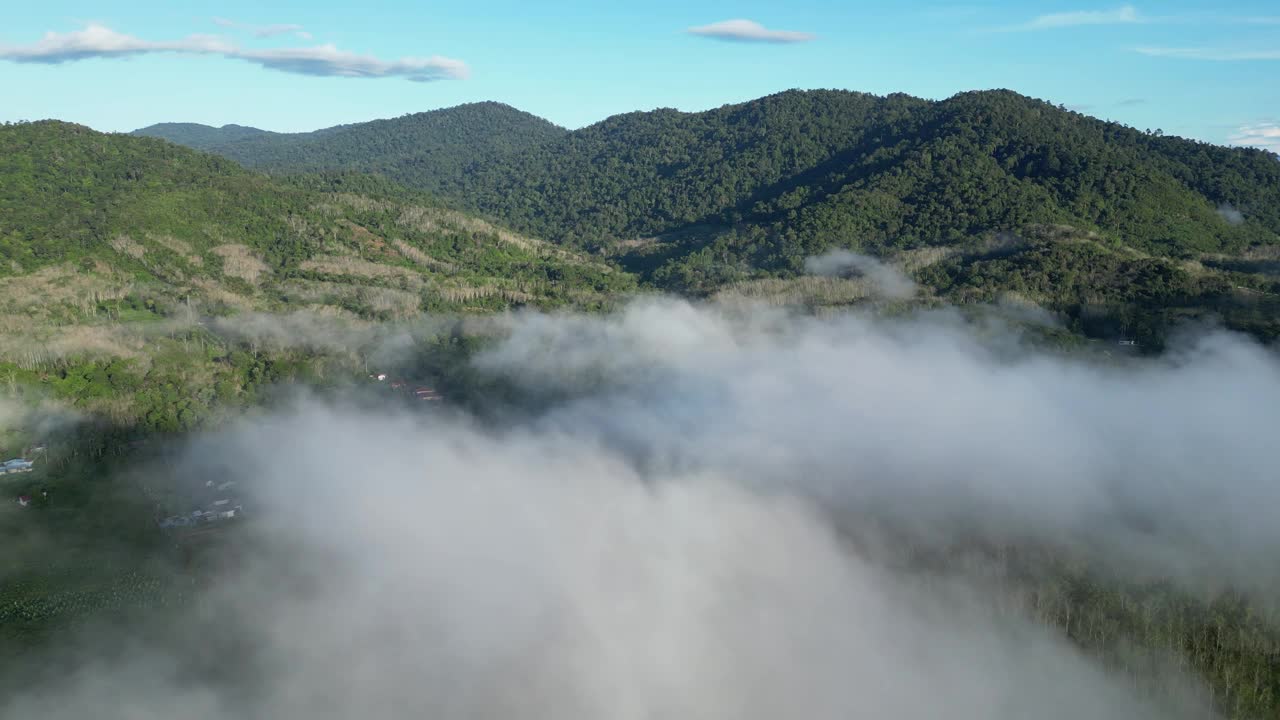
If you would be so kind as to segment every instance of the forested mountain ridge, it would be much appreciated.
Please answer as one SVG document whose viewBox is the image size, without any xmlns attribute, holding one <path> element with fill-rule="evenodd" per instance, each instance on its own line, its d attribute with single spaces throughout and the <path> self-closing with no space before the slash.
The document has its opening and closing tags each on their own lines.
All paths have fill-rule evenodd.
<svg viewBox="0 0 1280 720">
<path fill-rule="evenodd" d="M 688 113 L 667 109 L 619 115 L 574 132 L 546 146 L 498 164 L 477 163 L 466 176 L 458 178 L 454 193 L 476 206 L 528 227 L 541 227 L 570 242 L 599 243 L 667 232 L 702 222 L 733 220 L 733 211 L 746 210 L 761 192 L 831 163 L 837 163 L 848 148 L 875 141 L 877 118 L 905 117 L 928 103 L 901 94 L 884 98 L 850 92 L 791 92 L 700 113 Z"/>
<path fill-rule="evenodd" d="M 458 176 L 473 163 L 494 160 L 539 146 L 564 134 L 565 130 L 543 119 L 497 102 L 481 102 L 394 118 L 332 127 L 307 133 L 275 133 L 232 125 L 219 128 L 196 125 L 155 125 L 134 131 L 135 135 L 158 137 L 234 159 L 247 167 L 280 172 L 307 172 L 346 170 L 380 173 L 407 186 L 436 191 L 444 180 Z"/>
<path fill-rule="evenodd" d="M 574 278 L 565 288 L 577 292 L 593 286 L 578 271 L 599 279 L 618 274 L 602 263 L 511 232 L 369 175 L 341 174 L 280 180 L 248 171 L 230 161 L 154 139 L 98 133 L 87 128 L 55 121 L 0 126 L 0 276 L 16 276 L 74 260 L 86 268 L 101 263 L 171 285 L 229 275 L 228 253 L 250 254 L 260 277 L 278 280 L 306 275 L 321 256 L 395 265 L 423 276 L 422 282 L 438 287 L 484 277 L 486 282 L 555 285 L 547 276 Z M 364 279 L 396 272 L 365 270 Z"/>
<path fill-rule="evenodd" d="M 217 128 L 197 123 L 160 123 L 134 131 L 132 135 L 160 138 L 181 145 L 200 150 L 208 150 L 242 140 L 262 135 L 279 135 L 252 127 L 229 124 Z"/>
<path fill-rule="evenodd" d="M 520 227 L 550 237 L 601 245 L 702 227 L 698 240 L 737 231 L 726 249 L 747 266 L 771 270 L 796 269 L 804 257 L 832 246 L 907 248 L 950 244 L 988 232 L 1014 230 L 1029 223 L 1067 224 L 1113 236 L 1131 247 L 1160 254 L 1232 250 L 1280 241 L 1280 163 L 1263 151 L 1226 148 L 1153 135 L 1093 119 L 1005 91 L 968 93 L 935 103 L 897 95 L 883 98 L 833 91 L 787 93 L 702 113 L 659 112 L 618 116 L 498 166 L 480 164 L 459 181 L 455 196 Z M 1234 225 L 1217 212 L 1224 205 L 1240 211 L 1243 222 Z"/>
<path fill-rule="evenodd" d="M 1104 336 L 1137 334 L 1153 344 L 1180 318 L 1208 315 L 1267 339 L 1278 334 L 1274 261 L 1280 250 L 1280 161 L 1264 151 L 1212 146 L 1103 122 L 1007 91 L 971 92 L 934 103 L 903 95 L 880 97 L 839 91 L 793 91 L 702 113 L 659 111 L 618 116 L 496 165 L 477 164 L 452 193 L 461 202 L 547 237 L 606 250 L 658 287 L 697 295 L 741 287 L 756 293 L 765 279 L 802 276 L 806 259 L 834 248 L 850 248 L 892 260 L 931 292 L 950 302 L 989 302 L 1010 294 L 1059 312 L 1077 329 Z"/>
<path fill-rule="evenodd" d="M 348 143 L 326 159 L 326 167 L 380 171 L 402 184 L 430 188 L 542 237 L 576 244 L 601 245 L 696 229 L 754 228 L 743 252 L 750 265 L 778 269 L 795 265 L 798 258 L 833 245 L 905 248 L 946 244 L 987 232 L 1012 230 L 1029 223 L 1064 223 L 1116 237 L 1129 246 L 1161 254 L 1232 250 L 1280 241 L 1280 163 L 1265 151 L 1223 147 L 1135 130 L 1002 90 L 963 93 L 938 102 L 897 94 L 881 97 L 850 91 L 791 91 L 694 114 L 667 109 L 618 115 L 573 132 L 548 132 L 527 148 L 509 142 L 501 154 L 471 154 L 465 162 L 436 163 L 426 154 L 411 162 L 407 149 L 394 170 L 371 168 L 368 152 Z M 268 135 L 248 140 L 261 155 L 245 158 L 246 143 L 212 150 L 255 167 L 281 171 L 307 171 L 318 166 L 282 154 L 290 136 Z M 492 103 L 422 114 L 491 128 Z M 1239 223 L 1227 221 L 1219 211 L 1226 206 L 1239 213 Z M 401 130 L 394 119 L 378 127 L 392 134 Z M 319 132 L 336 143 L 340 127 Z M 445 144 L 435 132 L 430 143 Z"/>
</svg>

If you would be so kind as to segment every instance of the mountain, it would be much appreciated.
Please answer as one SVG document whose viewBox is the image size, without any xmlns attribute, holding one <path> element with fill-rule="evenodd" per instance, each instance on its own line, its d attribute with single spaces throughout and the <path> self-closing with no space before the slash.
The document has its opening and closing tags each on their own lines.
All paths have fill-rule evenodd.
<svg viewBox="0 0 1280 720">
<path fill-rule="evenodd" d="M 218 128 L 196 123 L 160 123 L 134 131 L 133 135 L 161 138 L 174 143 L 200 150 L 210 150 L 220 146 L 259 136 L 278 135 L 255 128 L 231 124 Z"/>
<path fill-rule="evenodd" d="M 1273 300 L 1280 291 L 1280 162 L 1269 152 L 1209 145 L 1105 122 L 1005 90 L 963 93 L 937 102 L 897 94 L 884 97 L 844 91 L 791 91 L 695 114 L 668 109 L 622 114 L 574 132 L 547 132 L 541 141 L 522 148 L 510 140 L 501 152 L 475 152 L 432 135 L 428 152 L 418 152 L 415 137 L 392 142 L 401 120 L 372 124 L 390 134 L 375 154 L 349 145 L 326 166 L 379 172 L 399 183 L 426 189 L 521 230 L 568 246 L 604 250 L 657 288 L 709 295 L 750 284 L 753 293 L 792 280 L 801 279 L 806 258 L 840 247 L 891 259 L 939 298 L 952 302 L 988 301 L 1011 294 L 1067 315 L 1073 324 L 1108 335 L 1127 334 L 1137 325 L 1154 341 L 1160 328 L 1185 315 L 1220 314 L 1229 325 L 1269 338 L 1280 334 Z M 240 144 L 276 148 L 250 160 L 220 147 L 214 151 L 275 172 L 313 169 L 287 155 L 287 145 L 274 136 L 260 136 Z M 437 118 L 488 115 L 493 106 L 468 106 L 426 115 Z"/>
<path fill-rule="evenodd" d="M 227 157 L 251 168 L 290 173 L 334 170 L 377 172 L 408 186 L 437 191 L 443 180 L 460 176 L 471 163 L 496 162 L 515 153 L 531 150 L 564 135 L 567 131 L 543 119 L 499 103 L 483 102 L 389 119 L 328 128 L 308 133 L 273 133 L 239 126 L 155 125 L 135 131 L 131 134 L 155 137 Z"/>
<path fill-rule="evenodd" d="M 245 170 L 233 162 L 155 139 L 98 133 L 83 127 L 51 121 L 0 127 L 0 280 L 14 292 L 5 293 L 6 310 L 21 312 L 26 301 L 44 305 L 59 296 L 74 305 L 75 288 L 132 287 L 169 298 L 201 297 L 219 305 L 252 308 L 297 304 L 343 308 L 374 317 L 413 314 L 424 308 L 596 302 L 607 292 L 631 286 L 630 280 L 601 262 L 504 229 L 378 179 L 349 174 L 284 182 Z M 62 289 L 29 296 L 15 290 L 36 276 Z"/>
<path fill-rule="evenodd" d="M 806 254 L 835 244 L 901 248 L 937 245 L 1030 223 L 1064 223 L 1119 238 L 1129 246 L 1163 254 L 1238 249 L 1252 244 L 1280 242 L 1280 163 L 1265 151 L 1218 147 L 1108 123 L 1007 91 L 969 92 L 936 103 L 900 94 L 883 97 L 844 91 L 792 91 L 696 114 L 667 109 L 623 114 L 569 133 L 505 106 L 486 103 L 296 136 L 264 135 L 211 149 L 247 165 L 279 171 L 304 171 L 318 168 L 378 171 L 405 185 L 434 189 L 541 236 L 582 244 L 607 244 L 700 228 L 718 230 L 748 226 L 767 231 L 769 248 L 747 259 L 769 267 L 794 267 Z M 502 152 L 480 152 L 460 138 L 464 127 L 468 136 L 501 145 Z M 540 130 L 535 140 L 496 118 L 517 118 Z M 300 141 L 325 154 L 325 159 L 305 159 L 291 149 Z M 432 156 L 445 148 L 463 160 L 443 162 Z M 1218 211 L 1226 206 L 1241 214 L 1236 224 Z M 355 140 L 368 135 L 382 139 L 365 147 Z"/>
<path fill-rule="evenodd" d="M 194 427 L 227 407 L 257 402 L 271 386 L 296 378 L 330 382 L 357 374 L 376 338 L 399 327 L 381 321 L 413 321 L 431 343 L 435 326 L 424 324 L 422 314 L 491 311 L 519 306 L 596 308 L 635 288 L 634 277 L 599 260 L 506 229 L 375 177 L 355 174 L 316 175 L 287 181 L 246 170 L 231 161 L 152 138 L 102 134 L 67 122 L 47 121 L 0 126 L 0 373 L 9 392 L 36 406 L 48 399 L 117 425 L 169 432 Z M 438 356 L 448 363 L 456 347 L 445 332 Z"/>
<path fill-rule="evenodd" d="M 788 92 L 700 114 L 664 110 L 618 116 L 501 163 L 479 163 L 446 191 L 524 229 L 587 244 L 607 244 L 672 233 L 706 239 L 738 230 L 725 249 L 753 267 L 797 269 L 805 256 L 835 245 L 880 249 L 946 245 L 994 231 L 1014 230 L 1028 223 L 1068 224 L 1114 237 L 1135 248 L 1162 254 L 1213 251 L 1280 242 L 1280 163 L 1263 151 L 1219 147 L 1146 133 L 1087 117 L 1005 91 L 967 93 L 936 103 L 900 95 L 882 98 L 845 91 Z M 1227 205 L 1241 212 L 1244 222 L 1235 225 L 1217 211 Z"/>
</svg>

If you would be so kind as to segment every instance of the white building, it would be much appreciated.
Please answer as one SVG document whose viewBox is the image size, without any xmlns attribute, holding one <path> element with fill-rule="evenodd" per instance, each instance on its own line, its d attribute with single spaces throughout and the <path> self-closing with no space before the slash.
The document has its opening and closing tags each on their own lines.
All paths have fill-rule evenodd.
<svg viewBox="0 0 1280 720">
<path fill-rule="evenodd" d="M 34 462 L 20 458 L 16 458 L 6 461 L 0 465 L 0 474 L 27 472 L 33 471 Z"/>
</svg>

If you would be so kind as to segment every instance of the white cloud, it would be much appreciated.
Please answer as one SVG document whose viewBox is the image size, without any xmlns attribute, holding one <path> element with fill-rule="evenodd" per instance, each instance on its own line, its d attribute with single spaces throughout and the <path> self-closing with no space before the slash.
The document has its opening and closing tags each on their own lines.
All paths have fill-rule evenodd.
<svg viewBox="0 0 1280 720">
<path fill-rule="evenodd" d="M 1096 11 L 1078 11 L 1054 13 L 1039 16 L 1026 23 L 1005 29 L 1012 31 L 1031 30 L 1044 30 L 1068 27 L 1146 23 L 1147 19 L 1142 16 L 1134 6 L 1126 5 L 1115 9 Z"/>
<path fill-rule="evenodd" d="M 21 669 L 51 668 L 44 681 L 24 682 L 0 700 L 0 717 L 121 720 L 137 718 L 327 720 L 356 717 L 760 720 L 791 716 L 961 720 L 1215 718 L 1205 706 L 1160 707 L 1164 689 L 1196 690 L 1191 677 L 1161 675 L 1158 692 L 1125 669 L 1075 650 L 1065 633 L 1035 621 L 1068 604 L 1028 593 L 981 549 L 1029 548 L 1028 559 L 1063 557 L 1110 578 L 1179 582 L 1206 596 L 1227 581 L 1273 599 L 1280 539 L 1271 434 L 1280 419 L 1280 357 L 1242 338 L 1215 333 L 1167 358 L 1105 363 L 1011 346 L 1002 333 L 943 312 L 891 319 L 866 315 L 800 317 L 764 307 L 742 312 L 651 298 L 612 315 L 518 314 L 476 320 L 498 336 L 472 369 L 536 393 L 562 389 L 565 397 L 489 426 L 441 408 L 415 417 L 366 402 L 282 405 L 193 438 L 158 468 L 157 484 L 232 475 L 258 519 L 242 525 L 245 552 L 204 575 L 189 604 L 146 614 L 147 627 L 89 633 L 55 663 L 26 657 Z M 304 319 L 271 330 L 308 337 L 324 328 Z"/>
<path fill-rule="evenodd" d="M 814 275 L 839 277 L 853 275 L 867 278 L 883 296 L 893 299 L 907 299 L 914 296 L 917 289 L 915 283 L 898 269 L 884 263 L 876 258 L 851 252 L 847 250 L 837 249 L 821 255 L 805 258 L 805 271 Z"/>
<path fill-rule="evenodd" d="M 1228 582 L 1273 598 L 1280 538 L 1270 433 L 1280 420 L 1280 358 L 1239 337 L 1215 334 L 1169 358 L 1106 363 L 1006 346 L 1006 341 L 947 312 L 893 319 L 854 315 L 806 319 L 763 307 L 743 312 L 648 299 L 613 315 L 518 314 L 476 321 L 501 331 L 472 369 L 538 393 L 563 389 L 565 398 L 491 426 L 441 409 L 415 417 L 361 402 L 280 406 L 194 438 L 160 470 L 164 483 L 231 473 L 260 519 L 241 526 L 247 551 L 205 579 L 189 607 L 147 616 L 150 633 L 90 634 L 66 658 L 46 681 L 24 683 L 0 700 L 0 716 L 57 720 L 146 718 L 324 720 L 357 717 L 760 720 L 793 716 L 964 720 L 1215 717 L 1202 705 L 1164 708 L 1136 675 L 1075 650 L 1064 633 L 1034 621 L 1045 609 L 980 549 L 1020 548 L 1072 560 L 1109 578 L 1180 582 L 1205 595 Z M 1186 688 L 1189 702 L 1194 680 L 1172 674 L 1159 688 Z"/>
<path fill-rule="evenodd" d="M 1280 153 L 1280 123 L 1272 122 L 1265 122 L 1241 127 L 1229 137 L 1230 142 L 1235 145 L 1259 148 Z"/>
<path fill-rule="evenodd" d="M 1127 720 L 1215 716 L 1200 704 L 1166 708 L 1133 674 L 1075 650 L 1064 633 L 1036 621 L 1047 609 L 980 550 L 1011 547 L 1059 553 L 1115 577 L 1179 581 L 1208 594 L 1222 578 L 1273 589 L 1280 533 L 1269 431 L 1280 421 L 1280 366 L 1270 350 L 1220 334 L 1172 359 L 1098 364 L 1053 353 L 994 351 L 983 332 L 946 313 L 890 320 L 868 316 L 794 317 L 763 307 L 741 313 L 652 299 L 610 316 L 519 314 L 485 320 L 506 330 L 473 369 L 529 389 L 565 388 L 567 398 L 491 426 L 441 409 L 417 417 L 364 403 L 281 406 L 195 438 L 165 462 L 157 483 L 232 474 L 260 519 L 242 525 L 245 552 L 204 576 L 191 604 L 147 615 L 147 632 L 89 634 L 56 665 L 36 655 L 23 666 L 55 667 L 44 682 L 25 682 L 0 699 L 0 716 L 57 720 L 146 718 L 324 720 L 357 717 L 766 720 L 780 717 L 1002 720 L 1017 718 Z M 1191 678 L 1172 674 L 1159 688 L 1196 688 Z"/>
<path fill-rule="evenodd" d="M 416 82 L 468 77 L 469 71 L 464 61 L 438 56 L 419 58 L 408 57 L 389 61 L 341 50 L 331 44 L 300 48 L 246 49 L 215 36 L 195 35 L 176 41 L 150 41 L 117 32 L 100 24 L 90 24 L 85 29 L 67 33 L 48 32 L 41 40 L 28 45 L 0 46 L 0 59 L 24 63 L 56 64 L 92 58 L 126 57 L 150 53 L 211 54 L 255 63 L 267 68 L 303 75 L 365 78 L 382 77 L 403 77 Z M 302 33 L 297 25 L 281 25 L 258 29 L 255 33 L 263 37 L 289 32 Z M 228 27 L 235 25 L 231 20 L 215 19 L 216 23 Z"/>
<path fill-rule="evenodd" d="M 1239 61 L 1280 60 L 1280 50 L 1242 50 L 1206 47 L 1185 47 L 1181 48 L 1165 47 L 1138 47 L 1135 52 L 1154 57 L 1166 57 L 1224 62 Z"/>
<path fill-rule="evenodd" d="M 236 51 L 235 46 L 215 36 L 203 35 L 192 35 L 177 41 L 148 41 L 120 33 L 98 24 L 89 24 L 82 30 L 65 33 L 48 32 L 37 42 L 26 45 L 0 45 L 0 57 L 11 61 L 54 64 L 96 57 L 120 57 L 155 52 L 174 52 L 194 54 L 229 54 Z"/>
<path fill-rule="evenodd" d="M 466 78 L 470 70 L 463 61 L 439 56 L 424 58 L 404 58 L 392 61 L 384 61 L 375 57 L 343 51 L 331 44 L 306 48 L 286 48 L 263 50 L 241 50 L 234 57 L 259 64 L 266 68 L 306 75 L 367 78 L 399 76 L 417 82 L 423 82 L 449 78 Z"/>
<path fill-rule="evenodd" d="M 816 38 L 812 33 L 769 29 L 754 21 L 743 19 L 734 19 L 691 28 L 686 31 L 691 34 L 723 40 L 743 42 L 787 43 L 807 42 Z"/>
<path fill-rule="evenodd" d="M 1218 208 L 1217 212 L 1225 221 L 1232 225 L 1241 225 L 1245 220 L 1244 214 L 1228 203 L 1223 203 Z"/>
</svg>

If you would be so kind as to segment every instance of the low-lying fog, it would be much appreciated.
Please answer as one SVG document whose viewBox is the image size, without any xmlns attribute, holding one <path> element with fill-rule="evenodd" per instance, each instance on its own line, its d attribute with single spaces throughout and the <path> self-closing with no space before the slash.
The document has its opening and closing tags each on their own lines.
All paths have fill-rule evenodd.
<svg viewBox="0 0 1280 720">
<path fill-rule="evenodd" d="M 502 319 L 501 340 L 475 361 L 479 369 L 563 399 L 532 416 L 497 426 L 446 411 L 423 416 L 309 398 L 192 441 L 186 468 L 229 463 L 254 495 L 253 553 L 213 584 L 162 641 L 90 633 L 76 652 L 75 668 L 0 705 L 0 717 L 63 719 L 545 718 L 558 720 L 688 718 L 1130 718 L 1207 715 L 1192 695 L 1153 701 L 1081 654 L 1051 629 L 995 607 L 980 572 L 913 570 L 902 549 L 944 552 L 966 542 L 1041 547 L 1070 554 L 1108 573 L 1169 581 L 1194 593 L 1226 586 L 1260 592 L 1275 588 L 1280 529 L 1273 445 L 1280 418 L 1280 363 L 1271 351 L 1227 333 L 1201 334 L 1160 358 L 1106 364 L 1023 348 L 1012 329 L 967 323 L 946 311 L 890 321 L 855 315 L 818 320 L 761 308 L 726 309 L 651 299 L 609 316 L 515 314 Z M 190 670 L 234 638 L 235 683 Z"/>
</svg>

